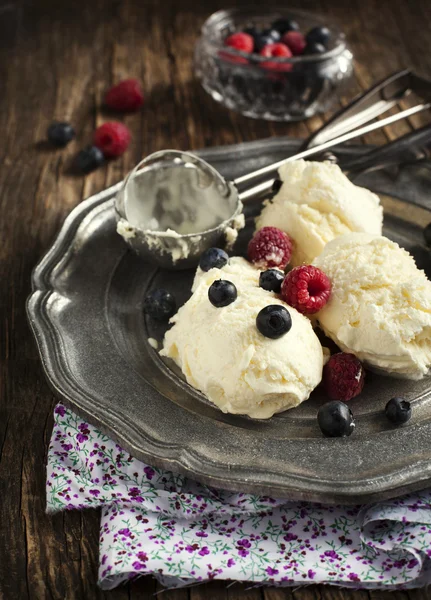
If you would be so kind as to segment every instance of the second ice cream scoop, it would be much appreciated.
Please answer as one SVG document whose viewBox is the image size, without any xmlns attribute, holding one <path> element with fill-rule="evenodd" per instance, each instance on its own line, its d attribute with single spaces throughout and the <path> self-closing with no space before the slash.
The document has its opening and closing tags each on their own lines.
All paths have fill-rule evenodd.
<svg viewBox="0 0 431 600">
<path fill-rule="evenodd" d="M 292 265 L 308 264 L 321 253 L 326 243 L 338 237 L 355 231 L 376 234 L 382 234 L 383 211 L 378 196 L 367 189 L 355 185 L 347 178 L 338 165 L 327 162 L 318 162 L 298 160 L 280 167 L 279 174 L 283 184 L 273 199 L 265 201 L 262 212 L 256 221 L 256 228 L 260 229 L 267 226 L 275 226 L 287 233 L 293 241 Z"/>
<path fill-rule="evenodd" d="M 344 351 L 353 353 L 368 365 L 393 376 L 415 379 L 421 379 L 428 373 L 431 366 L 431 284 L 424 272 L 418 269 L 411 255 L 386 237 L 362 233 L 353 233 L 334 240 L 327 244 L 321 255 L 315 259 L 313 264 L 324 271 L 331 280 L 333 292 L 328 303 L 316 316 L 325 333 Z"/>
</svg>

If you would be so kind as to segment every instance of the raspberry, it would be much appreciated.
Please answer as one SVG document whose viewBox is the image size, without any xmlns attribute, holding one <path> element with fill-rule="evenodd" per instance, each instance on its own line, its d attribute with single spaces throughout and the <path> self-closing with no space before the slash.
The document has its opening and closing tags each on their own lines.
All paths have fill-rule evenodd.
<svg viewBox="0 0 431 600">
<path fill-rule="evenodd" d="M 117 122 L 107 122 L 96 129 L 94 136 L 94 145 L 100 149 L 106 157 L 117 157 L 124 153 L 130 143 L 131 137 L 130 131 L 124 124 Z"/>
<path fill-rule="evenodd" d="M 224 44 L 237 50 L 248 53 L 252 52 L 254 48 L 254 40 L 252 36 L 246 33 L 240 32 L 231 35 L 226 38 Z"/>
<path fill-rule="evenodd" d="M 290 58 L 292 54 L 289 48 L 285 44 L 281 43 L 274 43 L 272 44 L 268 44 L 260 51 L 260 55 L 265 57 L 278 58 Z M 293 68 L 293 64 L 289 63 L 280 63 L 269 61 L 261 62 L 261 66 L 264 68 L 279 71 L 289 71 Z"/>
<path fill-rule="evenodd" d="M 326 274 L 316 267 L 309 265 L 304 265 L 293 268 L 287 275 L 282 283 L 281 294 L 283 300 L 303 314 L 312 314 L 317 312 L 323 308 L 329 299 L 331 292 L 331 283 Z"/>
<path fill-rule="evenodd" d="M 361 393 L 364 385 L 365 371 L 359 359 L 353 354 L 341 352 L 333 355 L 323 369 L 323 385 L 329 397 L 333 400 L 348 401 Z"/>
<path fill-rule="evenodd" d="M 250 241 L 248 245 L 248 258 L 261 269 L 265 269 L 273 267 L 277 267 L 280 269 L 284 269 L 290 260 L 292 252 L 292 242 L 290 238 L 286 233 L 275 227 L 262 227 L 254 236 Z"/>
<path fill-rule="evenodd" d="M 143 105 L 144 98 L 140 82 L 135 79 L 127 79 L 110 88 L 105 97 L 105 105 L 113 110 L 122 111 L 135 111 Z"/>
<path fill-rule="evenodd" d="M 297 56 L 302 54 L 306 46 L 305 38 L 301 32 L 297 31 L 289 31 L 284 35 L 282 39 L 282 43 L 286 45 L 291 51 L 294 56 Z"/>
</svg>

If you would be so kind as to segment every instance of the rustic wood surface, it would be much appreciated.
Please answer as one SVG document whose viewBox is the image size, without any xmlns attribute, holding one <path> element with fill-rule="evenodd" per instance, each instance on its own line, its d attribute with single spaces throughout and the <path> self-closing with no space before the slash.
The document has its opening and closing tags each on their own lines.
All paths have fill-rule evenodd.
<svg viewBox="0 0 431 600">
<path fill-rule="evenodd" d="M 192 50 L 202 21 L 215 9 L 238 3 L 231 0 L 73 0 L 0 0 L 0 276 L 0 599 L 146 599 L 161 590 L 149 576 L 107 594 L 96 587 L 98 552 L 99 515 L 92 510 L 45 516 L 45 462 L 55 400 L 46 383 L 25 315 L 25 300 L 30 290 L 31 269 L 49 245 L 65 217 L 82 199 L 119 180 L 143 155 L 165 147 L 192 148 L 252 140 L 280 134 L 303 137 L 322 123 L 320 116 L 295 126 L 249 120 L 219 106 L 201 90 L 192 75 Z M 394 70 L 410 65 L 423 74 L 431 75 L 431 4 L 426 0 L 301 0 L 301 7 L 322 12 L 340 21 L 354 52 L 356 80 L 351 95 Z M 107 117 L 100 108 L 104 90 L 114 82 L 130 75 L 143 80 L 147 98 L 143 111 L 123 118 L 133 132 L 133 141 L 125 156 L 85 178 L 70 173 L 71 160 L 77 149 L 91 140 L 93 129 Z M 424 600 L 430 597 L 425 590 L 395 593 L 350 591 L 316 585 L 294 590 L 250 589 L 243 585 L 217 582 L 186 590 L 162 592 L 162 600 L 210 599 L 231 600 L 408 600 Z M 55 117 L 72 121 L 78 133 L 78 138 L 63 151 L 54 151 L 43 141 L 47 126 Z M 427 114 L 368 137 L 365 141 L 381 143 L 430 119 Z"/>
</svg>

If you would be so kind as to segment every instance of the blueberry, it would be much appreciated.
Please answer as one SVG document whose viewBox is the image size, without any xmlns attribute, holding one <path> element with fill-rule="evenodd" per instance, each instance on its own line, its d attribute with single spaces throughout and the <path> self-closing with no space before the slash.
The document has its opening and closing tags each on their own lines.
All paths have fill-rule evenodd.
<svg viewBox="0 0 431 600">
<path fill-rule="evenodd" d="M 201 254 L 199 265 L 202 270 L 206 272 L 213 268 L 221 268 L 225 266 L 228 262 L 228 256 L 226 252 L 222 249 L 213 247 L 208 249 Z"/>
<path fill-rule="evenodd" d="M 47 128 L 47 137 L 50 142 L 55 145 L 61 147 L 66 146 L 75 136 L 75 132 L 73 128 L 69 123 L 65 122 L 54 122 Z"/>
<path fill-rule="evenodd" d="M 255 45 L 253 51 L 256 51 L 256 40 L 259 38 L 260 34 L 256 27 L 252 26 L 244 29 L 244 33 L 246 33 L 252 37 L 254 41 Z"/>
<path fill-rule="evenodd" d="M 431 223 L 430 223 L 424 228 L 423 232 L 424 238 L 427 245 L 431 247 Z"/>
<path fill-rule="evenodd" d="M 353 433 L 355 426 L 353 415 L 349 407 L 344 403 L 340 401 L 331 401 L 321 406 L 318 412 L 317 418 L 320 429 L 325 437 L 344 437 L 349 436 Z"/>
<path fill-rule="evenodd" d="M 299 31 L 300 28 L 297 22 L 291 19 L 280 18 L 275 21 L 271 24 L 271 28 L 276 30 L 282 35 L 289 31 Z"/>
<path fill-rule="evenodd" d="M 311 55 L 312 54 L 322 54 L 327 51 L 326 50 L 325 46 L 321 44 L 316 42 L 317 43 L 307 43 L 307 45 L 304 50 L 303 54 Z"/>
<path fill-rule="evenodd" d="M 224 307 L 230 304 L 236 300 L 237 296 L 237 289 L 235 285 L 231 282 L 226 280 L 216 280 L 211 285 L 208 290 L 208 297 L 211 303 L 217 308 Z"/>
<path fill-rule="evenodd" d="M 311 29 L 306 35 L 306 40 L 307 44 L 313 44 L 317 43 L 326 46 L 331 36 L 331 32 L 327 27 L 323 26 L 318 26 Z"/>
<path fill-rule="evenodd" d="M 258 314 L 256 318 L 256 326 L 260 333 L 266 337 L 273 339 L 276 339 L 286 334 L 291 329 L 292 323 L 290 314 L 286 308 L 280 305 L 269 305 L 262 309 Z"/>
<path fill-rule="evenodd" d="M 171 293 L 164 289 L 160 288 L 149 293 L 144 300 L 144 312 L 153 319 L 159 321 L 166 321 L 176 313 L 176 303 L 175 299 Z"/>
<path fill-rule="evenodd" d="M 77 154 L 76 161 L 76 166 L 81 172 L 88 173 L 96 169 L 104 163 L 104 156 L 100 149 L 94 146 L 88 146 L 82 150 Z"/>
<path fill-rule="evenodd" d="M 274 292 L 279 294 L 281 290 L 281 285 L 284 279 L 284 273 L 277 269 L 269 269 L 260 273 L 259 282 L 259 286 L 265 290 Z"/>
<path fill-rule="evenodd" d="M 410 403 L 402 398 L 395 397 L 390 400 L 386 405 L 385 409 L 385 413 L 388 420 L 397 425 L 403 424 L 407 422 L 411 417 L 412 412 Z"/>
<path fill-rule="evenodd" d="M 267 29 L 266 32 L 259 35 L 255 38 L 255 52 L 260 52 L 266 45 L 275 43 L 278 40 L 276 40 L 268 33 Z"/>
<path fill-rule="evenodd" d="M 279 42 L 281 39 L 281 35 L 279 31 L 275 29 L 271 28 L 269 29 L 263 30 L 261 35 L 265 37 L 267 36 L 273 40 L 273 43 Z"/>
</svg>

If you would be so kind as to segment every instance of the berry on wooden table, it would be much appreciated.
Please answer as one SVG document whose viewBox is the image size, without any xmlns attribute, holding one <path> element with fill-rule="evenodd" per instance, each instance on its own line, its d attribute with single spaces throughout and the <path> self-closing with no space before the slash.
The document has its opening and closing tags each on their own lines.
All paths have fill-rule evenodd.
<svg viewBox="0 0 431 600">
<path fill-rule="evenodd" d="M 109 89 L 105 97 L 105 105 L 111 109 L 124 112 L 128 112 L 135 111 L 141 107 L 144 101 L 144 96 L 140 82 L 136 79 L 127 79 L 120 82 Z"/>
<path fill-rule="evenodd" d="M 129 145 L 131 138 L 131 134 L 128 128 L 123 124 L 119 122 L 107 122 L 96 129 L 94 136 L 94 145 L 98 147 L 103 153 L 105 157 L 112 158 L 118 157 L 124 153 Z"/>
<path fill-rule="evenodd" d="M 76 168 L 80 171 L 84 173 L 89 173 L 94 170 L 101 166 L 104 162 L 104 156 L 100 149 L 95 146 L 88 146 L 80 151 L 77 155 L 75 162 Z"/>
<path fill-rule="evenodd" d="M 49 142 L 59 147 L 63 147 L 67 145 L 75 136 L 75 132 L 73 128 L 69 123 L 65 122 L 54 122 L 47 128 L 47 137 Z"/>
</svg>

